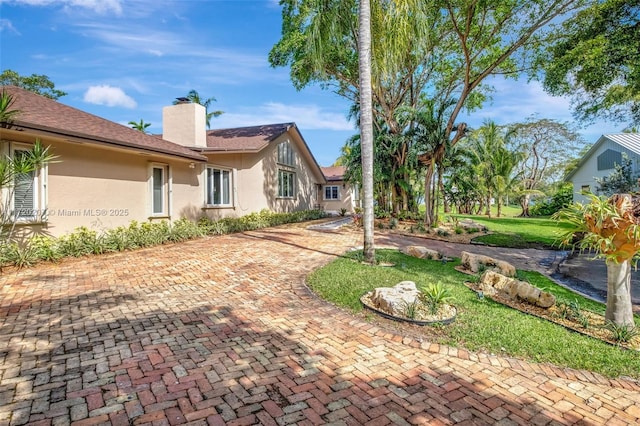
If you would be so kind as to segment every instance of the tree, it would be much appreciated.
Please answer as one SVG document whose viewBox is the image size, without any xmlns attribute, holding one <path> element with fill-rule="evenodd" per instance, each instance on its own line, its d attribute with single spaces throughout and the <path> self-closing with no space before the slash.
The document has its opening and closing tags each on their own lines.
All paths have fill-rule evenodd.
<svg viewBox="0 0 640 426">
<path fill-rule="evenodd" d="M 605 0 L 591 3 L 592 5 L 564 22 L 554 33 L 556 42 L 549 46 L 545 55 L 540 58 L 538 65 L 544 72 L 543 84 L 545 89 L 552 95 L 568 95 L 572 97 L 574 113 L 579 120 L 591 121 L 599 117 L 616 121 L 631 120 L 636 123 L 640 123 L 640 35 L 640 3 L 636 0 Z"/>
<path fill-rule="evenodd" d="M 133 121 L 129 121 L 128 123 L 132 128 L 142 132 L 143 133 L 147 133 L 146 129 L 150 126 L 151 126 L 151 123 L 143 122 L 145 121 L 141 118 L 139 122 Z"/>
<path fill-rule="evenodd" d="M 429 165 L 424 173 L 431 173 L 446 156 L 447 150 L 464 137 L 466 125 L 458 122 L 458 115 L 463 109 L 472 110 L 481 106 L 489 97 L 490 89 L 484 82 L 491 75 L 517 76 L 531 65 L 535 50 L 544 41 L 545 29 L 551 21 L 582 6 L 583 0 L 505 0 L 490 2 L 479 2 L 475 0 L 430 0 L 426 1 L 373 1 L 372 6 L 373 47 L 372 66 L 374 127 L 383 123 L 384 128 L 374 128 L 377 133 L 384 131 L 397 136 L 404 131 L 395 118 L 399 107 L 417 108 L 422 93 L 436 105 L 436 110 L 453 99 L 454 105 L 449 109 L 443 138 L 432 151 L 423 153 L 423 163 Z M 359 89 L 356 77 L 357 39 L 355 20 L 357 2 L 353 0 L 283 0 L 283 36 L 270 52 L 269 60 L 272 66 L 290 66 L 292 82 L 298 89 L 317 82 L 356 102 Z M 424 221 L 431 225 L 433 206 L 428 206 Z M 323 25 L 332 36 L 323 39 L 319 37 Z M 429 200 L 427 191 L 433 193 L 433 180 L 425 188 L 425 199 Z M 396 169 L 401 170 L 406 164 L 397 164 Z M 397 152 L 403 152 L 407 147 L 402 145 Z M 316 54 L 323 47 L 323 55 Z M 409 155 L 396 157 L 409 159 Z"/>
<path fill-rule="evenodd" d="M 533 194 L 541 194 L 541 186 L 545 183 L 561 179 L 564 165 L 567 163 L 567 159 L 575 157 L 579 146 L 584 143 L 579 134 L 567 124 L 550 119 L 538 119 L 530 118 L 522 123 L 517 123 L 510 126 L 512 135 L 509 140 L 509 146 L 511 150 L 520 153 L 522 158 L 518 166 L 518 171 L 521 175 L 522 189 L 520 200 L 520 205 L 522 209 L 520 216 L 525 217 L 529 216 L 529 206 Z"/>
<path fill-rule="evenodd" d="M 15 98 L 5 90 L 3 88 L 0 94 L 0 119 L 1 127 L 5 128 L 11 126 L 14 120 L 22 111 L 13 108 L 14 101 L 15 103 Z"/>
<path fill-rule="evenodd" d="M 57 89 L 55 89 L 55 84 L 45 75 L 32 74 L 31 76 L 21 76 L 16 72 L 6 68 L 0 75 L 0 85 L 11 85 L 19 87 L 49 98 L 56 100 L 63 96 L 67 95 L 67 93 Z"/>
<path fill-rule="evenodd" d="M 622 164 L 615 164 L 613 172 L 608 176 L 601 178 L 595 178 L 596 183 L 598 184 L 597 191 L 600 194 L 611 196 L 614 194 L 629 193 L 637 188 L 637 176 L 634 176 L 633 172 L 632 161 L 625 153 L 622 153 Z"/>
<path fill-rule="evenodd" d="M 220 110 L 209 112 L 208 110 L 212 102 L 216 102 L 216 100 L 213 96 L 206 99 L 201 98 L 200 94 L 195 90 L 190 90 L 186 97 L 191 102 L 199 104 L 205 107 L 206 113 L 206 124 L 207 128 L 210 128 L 210 121 L 212 117 L 218 117 L 225 112 Z M 176 104 L 180 102 L 177 100 L 172 103 Z"/>
<path fill-rule="evenodd" d="M 16 189 L 20 189 L 20 192 L 29 193 L 32 188 L 26 186 L 33 185 L 33 179 L 29 177 L 31 174 L 36 173 L 47 164 L 52 162 L 58 157 L 50 153 L 49 148 L 42 145 L 37 139 L 31 150 L 25 152 L 18 156 L 11 157 L 7 156 L 0 160 L 0 192 L 4 193 L 6 197 L 4 203 L 0 205 L 0 244 L 5 244 L 11 241 L 15 228 L 17 220 L 17 216 L 14 210 L 20 207 L 14 205 L 14 209 L 10 209 L 12 201 L 19 202 L 15 197 Z M 43 215 L 46 212 L 38 212 Z"/>
<path fill-rule="evenodd" d="M 443 141 L 431 152 L 425 154 L 425 161 L 438 161 L 443 158 L 448 145 L 453 146 L 465 136 L 463 130 L 467 127 L 462 123 L 457 123 L 459 113 L 464 109 L 475 109 L 482 105 L 489 95 L 490 88 L 483 84 L 488 76 L 501 75 L 515 77 L 530 67 L 536 55 L 537 49 L 546 42 L 545 37 L 546 28 L 553 20 L 582 6 L 584 2 L 580 0 L 543 0 L 531 1 L 525 0 L 481 2 L 474 0 L 444 0 L 439 3 L 443 15 L 448 19 L 448 23 L 440 33 L 445 42 L 437 47 L 449 49 L 446 55 L 440 56 L 443 61 L 443 67 L 434 75 L 433 87 L 440 89 L 434 94 L 434 99 L 452 98 L 456 100 L 449 116 Z M 427 205 L 425 220 L 426 224 L 430 225 L 431 218 L 428 213 L 431 209 Z"/>
<path fill-rule="evenodd" d="M 631 261 L 640 249 L 640 216 L 635 214 L 640 211 L 640 197 L 627 194 L 616 194 L 609 198 L 589 194 L 585 194 L 589 199 L 587 204 L 577 203 L 561 210 L 552 217 L 556 219 L 565 222 L 570 226 L 563 236 L 563 240 L 566 244 L 574 240 L 577 235 L 584 235 L 577 245 L 580 249 L 587 249 L 594 250 L 598 256 L 606 260 L 607 270 L 607 294 L 605 318 L 618 326 L 635 327 L 633 316 L 631 297 Z"/>
<path fill-rule="evenodd" d="M 373 178 L 373 121 L 371 83 L 371 15 L 369 0 L 360 0 L 359 11 L 358 59 L 359 65 L 360 99 L 360 121 L 363 192 L 364 212 L 363 216 L 364 238 L 363 252 L 365 261 L 371 264 L 375 263 L 374 233 Z"/>
<path fill-rule="evenodd" d="M 515 171 L 516 166 L 521 157 L 517 154 L 506 149 L 506 143 L 510 134 L 498 126 L 495 122 L 489 121 L 471 135 L 469 141 L 471 157 L 470 165 L 473 170 L 473 175 L 478 189 L 484 196 L 483 203 L 486 209 L 486 214 L 491 218 L 491 204 L 494 199 L 498 207 L 497 214 L 499 218 L 502 212 L 503 198 L 512 188 L 518 177 Z"/>
</svg>

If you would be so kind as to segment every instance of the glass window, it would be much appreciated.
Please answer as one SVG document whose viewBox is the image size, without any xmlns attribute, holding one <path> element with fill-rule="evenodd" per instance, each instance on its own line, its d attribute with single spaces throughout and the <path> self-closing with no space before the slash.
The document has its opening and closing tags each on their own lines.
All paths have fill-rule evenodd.
<svg viewBox="0 0 640 426">
<path fill-rule="evenodd" d="M 165 198 L 164 197 L 165 171 L 163 167 L 153 167 L 152 182 L 152 214 L 160 214 L 164 213 L 164 202 Z"/>
<path fill-rule="evenodd" d="M 231 199 L 231 170 L 220 169 L 212 167 L 207 167 L 206 199 L 206 205 L 219 206 L 224 205 L 229 206 L 232 204 Z"/>
<path fill-rule="evenodd" d="M 164 164 L 159 164 L 155 163 L 150 165 L 150 179 L 149 183 L 151 211 L 151 216 L 170 216 L 170 203 L 171 205 L 170 194 L 171 178 L 169 166 Z"/>
<path fill-rule="evenodd" d="M 295 166 L 294 156 L 294 152 L 289 141 L 278 144 L 278 163 L 291 166 Z"/>
<path fill-rule="evenodd" d="M 35 170 L 30 172 L 17 174 L 14 178 L 14 188 L 13 201 L 15 220 L 35 220 L 39 215 L 39 209 L 37 193 L 37 174 Z M 14 151 L 14 161 L 18 162 L 29 155 L 29 151 L 16 149 Z"/>
<path fill-rule="evenodd" d="M 289 171 L 283 170 L 279 170 L 278 177 L 278 196 L 284 198 L 294 198 L 295 182 L 295 173 Z"/>
<path fill-rule="evenodd" d="M 325 186 L 325 190 L 324 197 L 325 200 L 338 200 L 340 199 L 339 192 L 339 187 L 337 186 Z"/>
</svg>

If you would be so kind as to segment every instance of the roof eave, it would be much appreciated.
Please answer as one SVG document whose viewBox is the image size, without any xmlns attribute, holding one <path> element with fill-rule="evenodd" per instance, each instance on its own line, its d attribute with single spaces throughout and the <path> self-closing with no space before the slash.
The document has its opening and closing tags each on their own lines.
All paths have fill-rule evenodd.
<svg viewBox="0 0 640 426">
<path fill-rule="evenodd" d="M 132 149 L 183 158 L 193 161 L 203 162 L 207 160 L 206 157 L 196 153 L 193 155 L 184 154 L 158 148 L 147 147 L 107 138 L 102 138 L 77 132 L 63 131 L 45 126 L 14 120 L 11 126 L 8 130 L 22 131 L 26 129 L 43 132 L 61 137 L 77 138 L 83 141 L 88 141 L 95 144 L 111 146 L 117 146 L 123 148 Z"/>
</svg>

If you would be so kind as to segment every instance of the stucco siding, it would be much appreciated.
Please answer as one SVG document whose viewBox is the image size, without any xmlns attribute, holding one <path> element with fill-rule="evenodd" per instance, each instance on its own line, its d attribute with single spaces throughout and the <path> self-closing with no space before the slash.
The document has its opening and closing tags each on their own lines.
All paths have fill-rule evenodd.
<svg viewBox="0 0 640 426">
<path fill-rule="evenodd" d="M 50 147 L 50 151 L 58 157 L 55 161 L 48 165 L 46 192 L 47 192 L 46 221 L 33 228 L 53 236 L 60 236 L 82 226 L 99 231 L 127 225 L 134 220 L 141 222 L 152 218 L 151 207 L 150 166 L 157 165 L 166 167 L 167 172 L 166 202 L 167 212 L 156 219 L 177 219 L 183 216 L 194 218 L 200 215 L 202 204 L 201 177 L 190 168 L 188 161 L 181 161 L 166 157 L 143 154 L 137 152 L 98 147 L 87 144 L 72 143 L 51 139 L 41 139 L 43 144 Z M 20 137 L 11 138 L 11 144 L 22 142 Z M 34 138 L 24 138 L 23 142 L 28 143 Z"/>
<path fill-rule="evenodd" d="M 351 185 L 346 183 L 343 181 L 333 181 L 321 186 L 320 203 L 324 211 L 333 214 L 340 214 L 342 209 L 345 209 L 347 213 L 353 213 L 358 201 L 354 199 L 353 189 Z M 338 186 L 339 198 L 338 200 L 325 199 L 325 186 Z"/>
<path fill-rule="evenodd" d="M 272 142 L 258 153 L 239 153 L 227 154 L 223 153 L 207 154 L 209 159 L 208 164 L 230 169 L 235 171 L 233 184 L 234 204 L 232 208 L 206 208 L 206 215 L 214 219 L 224 217 L 237 217 L 266 209 L 277 212 L 287 212 L 311 209 L 315 207 L 318 202 L 318 185 L 322 182 L 312 174 L 312 167 L 304 154 L 301 143 L 288 132 Z M 278 170 L 285 170 L 295 173 L 295 196 L 291 198 L 278 197 Z M 294 152 L 294 165 L 290 166 L 277 163 L 277 148 L 279 144 L 289 141 Z"/>
</svg>

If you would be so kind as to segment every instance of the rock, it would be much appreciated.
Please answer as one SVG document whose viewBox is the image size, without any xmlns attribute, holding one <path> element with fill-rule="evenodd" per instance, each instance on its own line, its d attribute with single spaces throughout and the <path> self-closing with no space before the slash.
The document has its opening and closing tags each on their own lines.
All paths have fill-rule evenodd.
<svg viewBox="0 0 640 426">
<path fill-rule="evenodd" d="M 442 259 L 442 254 L 438 251 L 421 246 L 409 246 L 401 248 L 401 252 L 407 255 L 423 259 L 429 259 L 438 260 Z"/>
<path fill-rule="evenodd" d="M 487 229 L 485 226 L 474 221 L 471 219 L 467 218 L 462 220 L 460 220 L 457 225 L 466 230 L 469 229 L 476 229 L 479 231 L 486 231 Z"/>
<path fill-rule="evenodd" d="M 493 270 L 503 275 L 510 277 L 514 277 L 516 274 L 516 270 L 514 266 L 505 261 L 495 259 L 488 256 L 471 253 L 463 251 L 461 254 L 461 266 L 465 269 L 474 273 L 480 272 L 483 268 L 486 270 Z"/>
<path fill-rule="evenodd" d="M 480 290 L 489 295 L 499 294 L 510 299 L 516 299 L 524 301 L 530 304 L 544 308 L 548 308 L 554 305 L 556 301 L 554 296 L 550 293 L 541 290 L 527 282 L 508 277 L 493 271 L 487 270 L 482 275 L 480 279 L 479 286 Z"/>
<path fill-rule="evenodd" d="M 395 316 L 403 316 L 406 311 L 406 306 L 415 302 L 420 292 L 416 287 L 415 283 L 411 281 L 403 281 L 392 287 L 378 288 L 374 289 L 373 294 L 370 299 L 372 304 L 375 308 Z"/>
</svg>

